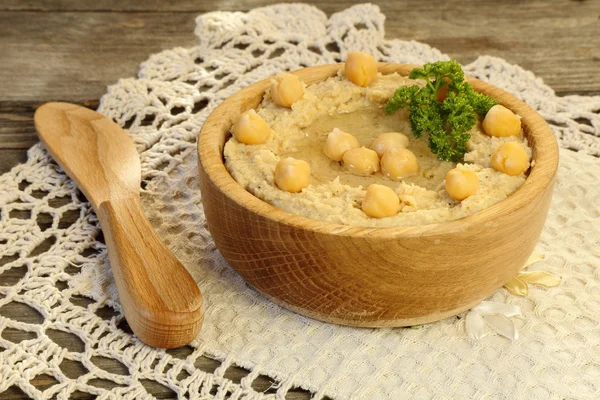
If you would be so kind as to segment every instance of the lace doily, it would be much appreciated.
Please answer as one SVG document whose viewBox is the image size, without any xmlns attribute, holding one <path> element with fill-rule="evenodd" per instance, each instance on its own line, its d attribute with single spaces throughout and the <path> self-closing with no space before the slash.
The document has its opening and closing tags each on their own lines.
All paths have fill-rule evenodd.
<svg viewBox="0 0 600 400">
<path fill-rule="evenodd" d="M 515 297 L 500 289 L 490 300 L 520 306 L 524 317 L 515 321 L 521 337 L 514 343 L 495 335 L 474 342 L 464 334 L 464 318 L 451 318 L 416 329 L 352 329 L 307 319 L 274 305 L 253 290 L 224 262 L 206 230 L 196 169 L 195 138 L 205 118 L 219 102 L 246 85 L 281 71 L 343 60 L 347 50 L 364 50 L 385 62 L 424 63 L 449 57 L 422 43 L 384 38 L 384 16 L 373 5 L 358 5 L 327 18 L 319 9 L 301 4 L 285 4 L 242 12 L 213 12 L 198 17 L 196 32 L 201 44 L 190 49 L 176 48 L 153 55 L 141 65 L 137 79 L 122 79 L 102 99 L 99 110 L 130 130 L 141 156 L 144 184 L 143 205 L 158 233 L 193 275 L 205 296 L 206 312 L 204 327 L 184 360 L 142 344 L 123 329 L 118 301 L 96 219 L 87 202 L 39 144 L 30 149 L 27 162 L 0 177 L 0 274 L 19 268 L 23 278 L 0 286 L 0 392 L 15 385 L 32 398 L 67 398 L 74 390 L 90 393 L 103 398 L 151 398 L 145 388 L 148 380 L 163 385 L 185 398 L 282 399 L 293 385 L 313 391 L 313 398 L 367 399 L 424 398 L 596 398 L 600 397 L 600 232 L 596 228 L 600 221 L 600 97 L 558 96 L 531 73 L 497 58 L 483 56 L 465 67 L 466 72 L 507 90 L 527 102 L 549 121 L 562 147 L 557 189 L 538 249 L 547 256 L 543 269 L 563 277 L 561 285 L 550 290 L 532 288 L 528 297 Z M 261 374 L 277 379 L 277 386 L 265 394 L 253 390 L 253 381 Z M 22 303 L 37 319 L 7 318 L 5 311 L 13 303 Z M 227 369 L 234 364 L 252 371 L 239 383 L 226 378 Z M 195 366 L 196 360 L 207 355 L 222 362 L 214 371 L 205 372 Z M 58 382 L 43 392 L 29 382 L 41 373 L 52 377 Z M 79 347 L 52 341 L 54 330 L 68 332 Z M 87 372 L 78 377 L 64 374 L 64 363 L 80 363 Z M 121 375 L 99 368 L 99 357 L 123 366 Z M 30 332 L 29 338 L 16 344 L 5 338 L 7 331 Z M 98 379 L 115 383 L 110 391 L 93 386 Z M 66 215 L 80 215 L 74 224 L 65 224 Z"/>
</svg>

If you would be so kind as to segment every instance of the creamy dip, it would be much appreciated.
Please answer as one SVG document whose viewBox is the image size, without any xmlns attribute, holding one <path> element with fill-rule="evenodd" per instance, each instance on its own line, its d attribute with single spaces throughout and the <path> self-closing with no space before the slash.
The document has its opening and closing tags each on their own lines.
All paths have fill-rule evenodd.
<svg viewBox="0 0 600 400">
<path fill-rule="evenodd" d="M 360 87 L 350 82 L 341 74 L 307 87 L 302 98 L 294 103 L 290 109 L 274 105 L 268 92 L 256 111 L 269 125 L 271 132 L 266 144 L 246 145 L 231 137 L 225 145 L 224 154 L 226 167 L 237 182 L 255 196 L 281 209 L 313 219 L 355 226 L 385 227 L 430 224 L 458 219 L 486 208 L 504 199 L 525 182 L 525 175 L 511 176 L 491 168 L 491 156 L 501 145 L 509 141 L 517 141 L 523 145 L 530 158 L 532 153 L 522 132 L 518 136 L 504 137 L 491 137 L 483 133 L 479 124 L 472 129 L 464 164 L 458 164 L 460 168 L 475 172 L 479 180 L 479 188 L 475 194 L 460 202 L 451 198 L 445 190 L 444 181 L 447 172 L 457 164 L 439 160 L 429 150 L 426 138 L 414 138 L 411 132 L 407 109 L 388 116 L 384 113 L 383 105 L 399 86 L 418 83 L 396 74 L 381 75 L 367 87 Z M 400 132 L 409 137 L 408 149 L 414 153 L 419 163 L 418 174 L 396 182 L 378 172 L 369 176 L 360 176 L 349 173 L 341 164 L 326 157 L 323 148 L 328 135 L 335 127 L 356 136 L 361 146 L 369 147 L 378 134 L 389 132 Z M 367 187 L 373 182 L 393 188 L 400 197 L 402 209 L 398 215 L 385 218 L 371 218 L 360 209 Z M 289 156 L 308 162 L 312 172 L 310 185 L 298 193 L 290 193 L 279 189 L 274 182 L 275 167 L 279 160 Z"/>
</svg>

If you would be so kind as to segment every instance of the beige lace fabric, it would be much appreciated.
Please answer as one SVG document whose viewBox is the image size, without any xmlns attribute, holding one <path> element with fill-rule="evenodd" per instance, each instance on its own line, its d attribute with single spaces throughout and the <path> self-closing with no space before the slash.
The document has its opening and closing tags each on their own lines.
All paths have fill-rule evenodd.
<svg viewBox="0 0 600 400">
<path fill-rule="evenodd" d="M 213 12 L 198 17 L 196 32 L 201 44 L 192 48 L 176 48 L 153 55 L 141 65 L 137 78 L 119 80 L 102 99 L 99 110 L 129 130 L 141 155 L 144 182 L 143 205 L 159 234 L 196 279 L 205 297 L 206 315 L 204 326 L 185 360 L 146 346 L 121 328 L 122 316 L 96 217 L 70 181 L 39 144 L 30 149 L 27 162 L 0 177 L 0 274 L 17 267 L 26 271 L 19 281 L 0 287 L 0 393 L 14 384 L 33 399 L 67 398 L 76 390 L 97 395 L 99 399 L 150 398 L 143 383 L 151 380 L 172 389 L 181 399 L 282 399 L 294 385 L 310 390 L 314 399 L 481 398 L 516 399 L 528 398 L 600 399 L 600 230 L 600 97 L 558 96 L 532 73 L 498 58 L 483 56 L 465 67 L 466 72 L 507 90 L 527 102 L 549 121 L 561 146 L 561 160 L 552 207 L 537 250 L 547 255 L 545 262 L 531 266 L 562 276 L 562 283 L 554 289 L 532 288 L 528 297 L 514 297 L 501 288 L 490 300 L 519 306 L 524 317 L 514 319 L 521 338 L 512 342 L 495 334 L 473 342 L 464 332 L 464 314 L 415 329 L 358 329 L 332 325 L 305 318 L 274 305 L 246 285 L 221 257 L 206 228 L 196 170 L 195 138 L 204 120 L 217 104 L 242 87 L 281 71 L 343 60 L 348 50 L 364 50 L 385 62 L 424 63 L 449 57 L 422 43 L 384 38 L 384 17 L 374 5 L 358 5 L 327 18 L 319 9 L 304 4 L 285 4 L 242 12 Z M 12 302 L 23 303 L 40 316 L 38 324 L 9 318 L 2 311 Z M 52 341 L 49 331 L 67 331 L 85 344 L 77 351 Z M 258 375 L 268 375 L 279 382 L 271 393 L 258 393 L 251 386 Z M 78 377 L 67 377 L 60 366 L 67 360 L 81 363 L 88 372 Z M 122 364 L 127 371 L 121 375 L 103 370 L 96 361 L 99 356 Z M 42 392 L 29 382 L 40 373 L 54 377 L 58 383 Z M 252 371 L 237 384 L 223 376 L 232 364 Z M 204 372 L 193 364 L 204 355 L 222 362 L 213 372 Z M 14 344 L 1 334 L 8 329 L 31 333 L 31 338 Z M 92 385 L 94 378 L 118 383 L 110 391 Z M 69 227 L 63 219 L 67 213 L 80 215 Z M 102 318 L 106 306 L 117 311 L 115 316 Z M 40 250 L 44 241 L 53 243 L 48 250 Z M 81 307 L 81 295 L 93 299 Z M 58 207 L 60 197 L 69 201 Z"/>
</svg>

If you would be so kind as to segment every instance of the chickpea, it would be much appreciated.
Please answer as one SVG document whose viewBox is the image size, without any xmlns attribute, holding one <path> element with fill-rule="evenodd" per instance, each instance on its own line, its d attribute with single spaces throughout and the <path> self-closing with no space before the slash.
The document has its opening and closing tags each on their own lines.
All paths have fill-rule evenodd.
<svg viewBox="0 0 600 400">
<path fill-rule="evenodd" d="M 379 171 L 379 158 L 375 151 L 362 147 L 348 150 L 344 153 L 342 158 L 345 166 L 348 171 L 356 175 L 360 175 L 367 176 Z"/>
<path fill-rule="evenodd" d="M 360 147 L 358 140 L 352 135 L 348 133 L 342 131 L 334 127 L 334 129 L 328 136 L 324 148 L 324 152 L 327 157 L 335 161 L 341 161 L 344 153 L 351 149 Z"/>
<path fill-rule="evenodd" d="M 516 142 L 508 142 L 498 148 L 492 157 L 491 162 L 494 169 L 512 176 L 518 175 L 526 171 L 529 166 L 529 158 L 523 146 Z"/>
<path fill-rule="evenodd" d="M 436 98 L 438 102 L 442 102 L 448 97 L 449 91 L 449 85 L 451 82 L 450 78 L 444 77 L 445 84 L 441 86 L 438 90 L 436 94 Z"/>
<path fill-rule="evenodd" d="M 409 176 L 415 175 L 418 171 L 419 167 L 418 162 L 414 154 L 409 150 L 402 148 L 394 148 L 387 151 L 383 156 L 381 160 L 381 168 L 384 175 L 394 180 L 400 180 Z"/>
<path fill-rule="evenodd" d="M 254 109 L 252 109 L 241 114 L 241 115 L 232 127 L 232 133 L 236 140 L 245 144 L 252 145 L 265 143 L 269 136 L 270 130 L 268 124 L 258 115 Z"/>
<path fill-rule="evenodd" d="M 348 79 L 353 83 L 359 86 L 364 87 L 368 86 L 371 82 L 375 80 L 377 76 L 377 65 L 372 55 L 362 52 L 349 52 L 346 58 L 345 67 L 345 73 Z"/>
<path fill-rule="evenodd" d="M 304 93 L 304 88 L 302 83 L 297 76 L 289 73 L 280 73 L 273 79 L 270 91 L 271 97 L 274 103 L 282 107 L 291 108 L 292 104 L 303 97 Z"/>
<path fill-rule="evenodd" d="M 362 210 L 370 217 L 380 218 L 389 217 L 398 214 L 401 207 L 399 198 L 393 190 L 387 186 L 376 184 L 370 184 L 368 187 L 362 203 Z"/>
<path fill-rule="evenodd" d="M 484 132 L 490 136 L 502 137 L 519 135 L 521 128 L 521 121 L 519 117 L 512 112 L 512 111 L 501 105 L 495 105 L 489 110 L 484 119 L 482 125 Z"/>
<path fill-rule="evenodd" d="M 311 170 L 310 165 L 305 161 L 290 157 L 284 159 L 279 161 L 276 166 L 274 178 L 276 185 L 282 190 L 293 193 L 299 192 L 304 188 L 308 186 L 311 174 Z"/>
<path fill-rule="evenodd" d="M 477 192 L 479 185 L 479 181 L 477 176 L 473 171 L 454 168 L 449 171 L 446 175 L 446 180 L 445 182 L 446 190 L 450 196 L 457 201 L 461 201 L 474 194 Z"/>
<path fill-rule="evenodd" d="M 378 155 L 381 158 L 387 150 L 391 150 L 393 148 L 406 148 L 409 142 L 408 137 L 401 133 L 395 132 L 381 133 L 372 143 L 371 147 Z"/>
</svg>

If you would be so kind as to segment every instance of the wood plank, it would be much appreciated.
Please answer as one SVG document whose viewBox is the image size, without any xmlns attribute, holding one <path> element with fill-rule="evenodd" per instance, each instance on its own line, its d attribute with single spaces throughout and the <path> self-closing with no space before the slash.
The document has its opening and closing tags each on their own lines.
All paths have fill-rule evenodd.
<svg viewBox="0 0 600 400">
<path fill-rule="evenodd" d="M 0 174 L 7 172 L 17 164 L 25 162 L 27 158 L 27 150 L 39 141 L 33 122 L 33 116 L 37 107 L 44 103 L 36 101 L 26 101 L 4 102 L 0 101 Z M 86 100 L 82 101 L 75 101 L 75 103 L 93 109 L 98 108 L 99 100 Z"/>
<path fill-rule="evenodd" d="M 0 151 L 0 174 L 10 171 L 12 168 L 18 164 L 23 163 L 27 160 L 27 149 L 4 149 Z"/>
<path fill-rule="evenodd" d="M 32 0 L 28 1 L 14 0 L 5 0 L 0 7 L 0 11 L 62 11 L 104 11 L 108 12 L 123 11 L 131 12 L 136 11 L 147 11 L 158 12 L 162 11 L 177 12 L 204 12 L 216 10 L 240 10 L 244 11 L 271 4 L 282 3 L 276 0 L 267 1 L 263 0 L 244 0 L 233 2 L 218 0 L 199 1 L 191 0 L 170 0 L 166 1 L 152 0 L 141 2 L 124 2 L 117 0 L 101 0 L 97 1 L 89 0 L 80 1 L 74 0 Z M 337 10 L 345 8 L 352 2 L 346 0 L 339 2 L 328 0 L 320 2 L 304 1 L 308 3 L 318 3 L 325 12 L 332 9 Z"/>
<path fill-rule="evenodd" d="M 194 18 L 193 14 L 183 14 L 89 13 L 0 12 L 0 66 L 0 80 L 3 84 L 0 100 L 20 101 L 24 100 L 41 102 L 60 99 L 72 101 L 80 101 L 100 97 L 105 93 L 107 85 L 115 83 L 119 78 L 134 76 L 140 63 L 153 53 L 178 46 L 194 46 L 198 40 L 193 36 Z"/>
<path fill-rule="evenodd" d="M 203 12 L 215 10 L 229 11 L 234 10 L 247 10 L 268 5 L 282 3 L 277 0 L 239 0 L 235 2 L 220 0 L 150 0 L 142 2 L 124 2 L 120 0 L 3 0 L 0 10 L 23 11 L 104 11 L 108 12 L 123 11 L 140 11 Z M 384 10 L 389 9 L 409 9 L 433 11 L 437 10 L 442 11 L 460 6 L 469 11 L 477 5 L 486 7 L 493 6 L 503 7 L 495 0 L 469 0 L 465 1 L 449 0 L 442 4 L 435 0 L 399 0 L 394 2 L 384 1 L 376 3 Z M 515 0 L 507 2 L 506 7 L 514 7 L 524 3 L 531 7 L 540 8 L 554 7 L 567 8 L 574 3 L 582 3 L 587 1 L 576 0 L 572 1 L 558 0 L 547 0 L 536 2 L 531 0 L 520 2 Z M 357 2 L 346 0 L 326 0 L 322 1 L 308 0 L 303 3 L 316 5 L 325 12 L 329 14 L 351 6 Z"/>
<path fill-rule="evenodd" d="M 81 100 L 101 97 L 107 86 L 120 78 L 134 75 L 138 65 L 152 53 L 177 46 L 192 46 L 198 42 L 193 33 L 195 15 L 201 12 L 220 8 L 245 10 L 265 3 L 251 0 L 232 3 L 212 0 L 205 2 L 155 2 L 145 8 L 159 11 L 137 12 L 141 5 L 130 1 L 124 6 L 119 2 L 59 2 L 55 9 L 62 11 L 50 13 L 21 11 L 0 11 L 0 45 L 4 50 L 0 56 L 0 79 L 6 86 L 0 95 L 0 100 L 44 100 L 59 99 Z M 564 0 L 537 3 L 529 2 L 505 4 L 489 1 L 477 2 L 476 8 L 457 0 L 440 3 L 431 1 L 386 2 L 380 6 L 387 17 L 387 36 L 418 40 L 431 44 L 464 63 L 472 61 L 480 54 L 496 55 L 533 71 L 556 90 L 563 93 L 600 91 L 600 81 L 591 78 L 600 66 L 600 47 L 595 44 L 600 32 L 600 2 L 572 2 Z M 351 3 L 327 1 L 318 5 L 328 13 L 342 10 Z M 22 4 L 32 9 L 44 9 L 54 4 L 50 2 L 16 2 L 12 5 Z M 96 12 L 68 11 L 70 7 L 79 10 L 93 8 L 104 10 Z M 119 7 L 122 12 L 104 12 Z M 464 9 L 470 9 L 469 17 L 465 18 Z"/>
<path fill-rule="evenodd" d="M 14 101 L 4 102 L 0 101 L 0 153 L 6 149 L 27 149 L 39 141 L 33 122 L 33 116 L 36 109 L 44 102 L 30 101 Z M 85 100 L 85 101 L 74 102 L 94 110 L 98 107 L 99 101 L 100 100 Z"/>
</svg>

